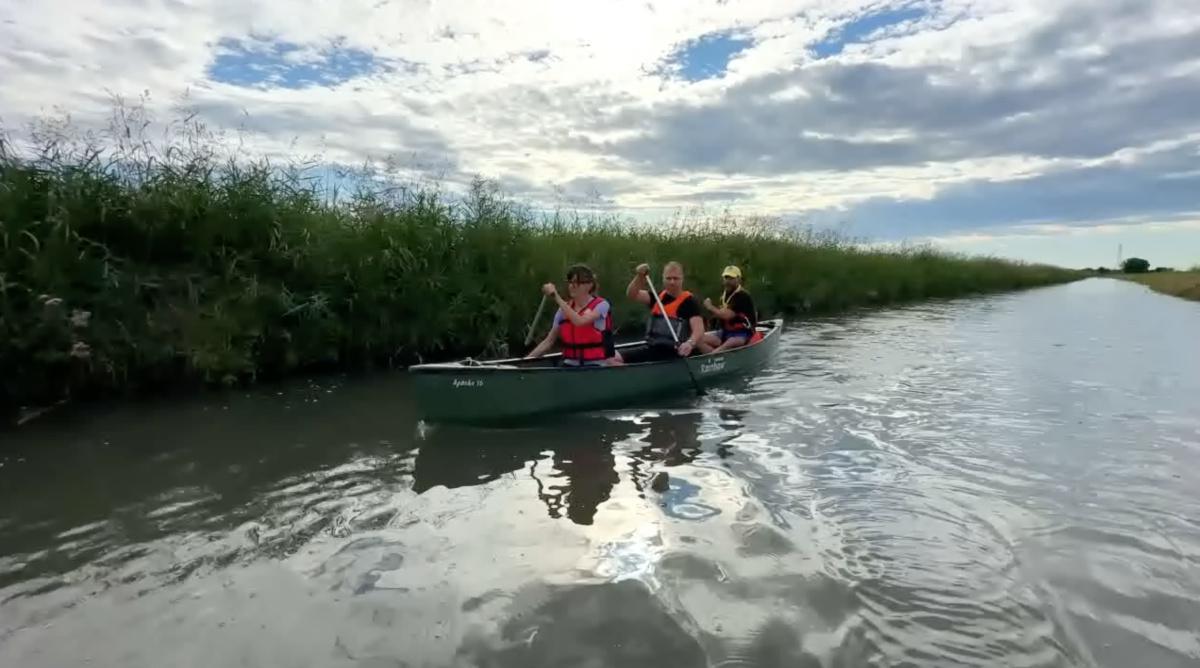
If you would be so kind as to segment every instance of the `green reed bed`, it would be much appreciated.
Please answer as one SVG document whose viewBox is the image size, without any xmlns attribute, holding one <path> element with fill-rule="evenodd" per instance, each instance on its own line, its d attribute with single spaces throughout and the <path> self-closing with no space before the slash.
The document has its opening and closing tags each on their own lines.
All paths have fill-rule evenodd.
<svg viewBox="0 0 1200 668">
<path fill-rule="evenodd" d="M 20 152 L 0 140 L 0 337 L 0 413 L 79 396 L 217 383 L 234 384 L 306 369 L 397 365 L 463 355 L 517 354 L 546 280 L 560 281 L 568 263 L 587 262 L 598 272 L 603 293 L 612 298 L 623 335 L 638 331 L 645 313 L 621 297 L 634 265 L 645 260 L 658 269 L 669 258 L 684 262 L 691 290 L 716 298 L 721 266 L 740 264 L 764 315 L 831 311 L 856 306 L 1038 286 L 1078 278 L 1080 273 L 1044 266 L 950 256 L 923 249 L 898 252 L 869 251 L 835 236 L 789 230 L 768 220 L 719 218 L 646 227 L 563 214 L 535 215 L 478 182 L 465 197 L 451 198 L 431 189 L 364 188 L 348 197 L 333 199 L 302 171 L 228 160 L 193 141 L 159 151 L 118 137 L 110 142 L 65 143 L 57 138 Z"/>
</svg>

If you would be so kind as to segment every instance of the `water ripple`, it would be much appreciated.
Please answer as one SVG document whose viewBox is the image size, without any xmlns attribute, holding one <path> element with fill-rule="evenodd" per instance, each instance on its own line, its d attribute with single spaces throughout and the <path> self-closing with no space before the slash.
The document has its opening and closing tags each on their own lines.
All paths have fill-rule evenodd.
<svg viewBox="0 0 1200 668">
<path fill-rule="evenodd" d="M 760 374 L 693 402 L 564 417 L 512 430 L 417 428 L 407 410 L 405 378 L 341 380 L 95 416 L 81 426 L 33 432 L 0 471 L 0 664 L 34 667 L 94 663 L 125 666 L 199 663 L 277 665 L 594 666 L 1196 666 L 1200 660 L 1200 362 L 1193 353 L 1200 311 L 1111 280 L 791 323 L 776 360 Z M 1142 325 L 1112 315 L 1131 309 L 1153 312 L 1156 340 L 1148 346 Z"/>
</svg>

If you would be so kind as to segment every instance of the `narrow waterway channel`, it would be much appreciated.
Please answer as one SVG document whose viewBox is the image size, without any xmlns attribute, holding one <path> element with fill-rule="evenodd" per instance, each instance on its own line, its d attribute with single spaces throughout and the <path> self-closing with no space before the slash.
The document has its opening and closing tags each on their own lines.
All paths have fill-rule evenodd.
<svg viewBox="0 0 1200 668">
<path fill-rule="evenodd" d="M 777 357 L 756 378 L 702 398 L 586 415 L 506 430 L 454 429 L 417 423 L 405 374 L 303 381 L 246 392 L 71 410 L 0 434 L 0 665 L 7 666 L 610 666 L 1045 666 L 1180 667 L 1200 664 L 1200 306 L 1121 281 L 1094 279 L 1063 286 L 790 322 Z M 670 489 L 654 492 L 649 480 L 667 471 Z"/>
</svg>

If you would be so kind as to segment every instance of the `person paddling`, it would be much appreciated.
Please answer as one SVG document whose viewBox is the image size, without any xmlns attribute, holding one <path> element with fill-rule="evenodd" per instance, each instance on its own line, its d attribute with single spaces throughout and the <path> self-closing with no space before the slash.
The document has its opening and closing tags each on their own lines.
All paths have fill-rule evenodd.
<svg viewBox="0 0 1200 668">
<path fill-rule="evenodd" d="M 560 296 L 554 283 L 548 283 L 543 286 L 544 294 L 554 298 L 559 307 L 550 330 L 545 337 L 525 358 L 542 357 L 557 340 L 561 342 L 563 366 L 602 366 L 615 354 L 612 332 L 613 328 L 610 304 L 607 300 L 596 295 L 598 284 L 595 276 L 590 268 L 582 264 L 576 264 L 568 268 L 566 275 L 570 300 L 565 300 Z"/>
<path fill-rule="evenodd" d="M 699 305 L 691 293 L 683 289 L 684 275 L 683 265 L 672 260 L 664 266 L 662 276 L 663 290 L 658 294 L 662 309 L 649 291 L 649 265 L 643 263 L 637 267 L 634 277 L 627 287 L 627 297 L 651 308 L 645 335 L 645 346 L 617 353 L 611 364 L 628 364 L 663 360 L 693 355 L 704 333 L 704 324 Z M 664 311 L 674 333 L 674 337 L 663 316 Z"/>
<path fill-rule="evenodd" d="M 757 324 L 757 314 L 753 300 L 743 286 L 743 276 L 739 267 L 731 265 L 724 268 L 722 275 L 724 288 L 720 306 L 715 306 L 711 300 L 706 298 L 704 302 L 705 308 L 720 320 L 720 327 L 717 333 L 706 333 L 699 346 L 702 354 L 727 350 L 743 346 L 751 340 Z"/>
</svg>

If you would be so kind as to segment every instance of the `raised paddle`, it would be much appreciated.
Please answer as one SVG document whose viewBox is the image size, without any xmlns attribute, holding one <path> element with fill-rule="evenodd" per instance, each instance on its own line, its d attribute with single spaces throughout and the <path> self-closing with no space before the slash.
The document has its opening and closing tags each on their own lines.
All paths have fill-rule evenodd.
<svg viewBox="0 0 1200 668">
<path fill-rule="evenodd" d="M 536 325 L 543 311 L 547 298 L 547 294 L 543 293 L 541 301 L 533 319 L 529 327 L 527 335 L 524 342 L 524 346 L 528 346 L 534 333 Z"/>
<path fill-rule="evenodd" d="M 680 345 L 678 335 L 671 323 L 669 318 L 658 294 L 654 287 L 647 273 L 645 277 L 650 292 L 658 306 L 668 329 L 671 333 L 677 347 Z M 686 358 L 682 358 L 684 365 L 688 372 L 698 396 L 704 396 L 705 392 L 700 386 L 694 375 Z"/>
</svg>

